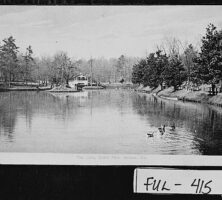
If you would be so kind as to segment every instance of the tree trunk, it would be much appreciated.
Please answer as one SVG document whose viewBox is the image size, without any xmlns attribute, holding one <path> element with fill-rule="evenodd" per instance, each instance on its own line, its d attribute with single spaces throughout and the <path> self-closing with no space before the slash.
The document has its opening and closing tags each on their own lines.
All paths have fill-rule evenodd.
<svg viewBox="0 0 222 200">
<path fill-rule="evenodd" d="M 179 88 L 176 86 L 172 86 L 174 87 L 174 91 L 175 91 Z"/>
<path fill-rule="evenodd" d="M 163 82 L 160 83 L 161 89 L 161 90 L 165 89 L 163 87 Z"/>
<path fill-rule="evenodd" d="M 222 92 L 222 80 L 221 79 L 219 83 L 220 83 L 219 93 L 220 92 Z"/>
<path fill-rule="evenodd" d="M 212 95 L 215 95 L 215 84 L 212 83 L 211 88 L 212 86 Z"/>
<path fill-rule="evenodd" d="M 9 87 L 11 87 L 11 71 L 9 74 Z"/>
</svg>

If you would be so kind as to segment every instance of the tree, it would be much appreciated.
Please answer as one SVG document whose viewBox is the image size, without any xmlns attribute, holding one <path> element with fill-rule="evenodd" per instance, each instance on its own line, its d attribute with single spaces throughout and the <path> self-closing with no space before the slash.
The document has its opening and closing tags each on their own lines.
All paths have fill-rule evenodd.
<svg viewBox="0 0 222 200">
<path fill-rule="evenodd" d="M 138 63 L 133 66 L 132 79 L 132 83 L 135 84 L 143 84 L 143 80 L 145 69 L 147 65 L 147 63 L 146 59 L 141 59 Z"/>
<path fill-rule="evenodd" d="M 10 37 L 3 40 L 3 44 L 4 45 L 0 46 L 0 69 L 6 83 L 9 82 L 9 87 L 10 87 L 12 79 L 14 79 L 16 69 L 18 66 L 18 60 L 17 58 L 18 48 L 15 43 L 15 39 L 11 36 Z"/>
<path fill-rule="evenodd" d="M 137 61 L 138 59 L 134 57 L 128 57 L 124 56 L 124 64 L 125 65 L 119 64 L 123 62 L 119 60 L 115 58 L 106 59 L 102 57 L 100 58 L 94 58 L 92 63 L 93 67 L 93 78 L 98 82 L 116 82 L 121 80 L 122 77 L 126 81 L 131 81 L 132 71 L 133 66 Z M 90 76 L 91 72 L 91 66 L 90 68 L 91 63 L 90 60 L 89 60 L 82 59 L 77 61 L 78 63 L 78 68 L 80 72 L 86 75 Z M 117 69 L 118 65 L 124 67 L 120 69 L 122 70 Z"/>
<path fill-rule="evenodd" d="M 163 78 L 165 82 L 168 87 L 173 86 L 175 91 L 176 90 L 182 85 L 182 84 L 186 79 L 187 78 L 187 74 L 182 63 L 181 58 L 180 60 L 179 56 L 175 55 L 176 56 L 172 56 L 169 60 L 169 64 L 166 67 L 163 73 Z"/>
<path fill-rule="evenodd" d="M 170 57 L 173 56 L 178 55 L 180 54 L 181 44 L 182 44 L 180 40 L 174 37 L 166 37 L 160 46 L 156 47 L 160 50 L 161 50 Z"/>
<path fill-rule="evenodd" d="M 215 84 L 219 82 L 218 81 L 222 79 L 222 31 L 218 32 L 213 24 L 209 24 L 207 28 L 206 29 L 206 35 L 202 38 L 202 42 L 201 51 L 197 59 L 195 59 L 195 73 L 198 79 L 200 79 L 203 83 L 210 84 L 211 84 L 212 89 L 212 93 L 214 96 L 215 92 Z"/>
<path fill-rule="evenodd" d="M 34 60 L 32 56 L 33 52 L 31 47 L 30 45 L 26 48 L 26 52 L 24 57 L 23 55 L 24 61 L 23 72 L 26 85 L 28 80 L 32 80 L 32 75 Z"/>
<path fill-rule="evenodd" d="M 126 60 L 127 63 L 126 64 L 127 67 L 126 72 L 126 81 L 131 82 L 132 76 L 132 70 L 133 66 L 137 61 L 138 59 L 134 57 L 127 57 Z"/>
<path fill-rule="evenodd" d="M 53 64 L 51 67 L 52 72 L 52 76 L 53 82 L 64 84 L 69 84 L 69 80 L 73 78 L 75 75 L 76 67 L 75 65 L 68 56 L 67 53 L 63 52 L 59 52 L 61 53 L 57 53 L 54 57 Z"/>
<path fill-rule="evenodd" d="M 151 87 L 157 87 L 160 85 L 162 90 L 164 80 L 163 77 L 163 73 L 165 69 L 165 68 L 168 64 L 168 58 L 165 53 L 163 55 L 161 50 L 159 50 L 155 52 L 157 53 L 151 53 L 147 59 L 147 63 L 148 67 L 146 69 L 144 77 L 143 77 L 145 85 L 149 85 Z"/>
<path fill-rule="evenodd" d="M 36 68 L 37 71 L 36 74 L 37 75 L 36 78 L 38 80 L 39 84 L 43 84 L 43 85 L 47 86 L 49 81 L 53 82 L 52 81 L 52 79 L 50 79 L 54 74 L 53 75 L 54 71 L 52 69 L 52 58 L 50 57 L 42 57 L 41 59 L 35 58 Z"/>
<path fill-rule="evenodd" d="M 126 76 L 126 60 L 124 55 L 121 55 L 118 59 L 117 61 L 116 68 L 118 76 L 119 80 L 120 79 L 124 78 L 125 80 Z"/>
<path fill-rule="evenodd" d="M 190 86 L 191 81 L 192 83 L 199 84 L 199 80 L 196 75 L 194 65 L 194 60 L 197 58 L 198 54 L 197 50 L 195 50 L 192 44 L 189 44 L 186 49 L 185 49 L 183 54 L 182 56 L 183 64 L 187 72 L 187 76 L 188 80 L 187 83 L 189 89 Z"/>
<path fill-rule="evenodd" d="M 144 74 L 142 78 L 143 84 L 145 86 L 155 87 L 155 83 L 153 82 L 155 78 L 155 69 L 156 71 L 155 66 L 156 68 L 155 63 L 155 53 L 150 53 L 146 60 L 146 66 L 142 69 L 144 70 Z"/>
<path fill-rule="evenodd" d="M 153 88 L 160 86 L 163 87 L 164 80 L 163 73 L 165 69 L 168 64 L 168 58 L 165 53 L 163 55 L 161 50 L 159 50 L 154 53 L 150 53 L 148 57 L 146 59 L 142 59 L 138 64 L 134 65 L 133 69 L 132 78 L 133 83 L 140 83 L 144 85 L 145 86 L 149 86 Z"/>
</svg>

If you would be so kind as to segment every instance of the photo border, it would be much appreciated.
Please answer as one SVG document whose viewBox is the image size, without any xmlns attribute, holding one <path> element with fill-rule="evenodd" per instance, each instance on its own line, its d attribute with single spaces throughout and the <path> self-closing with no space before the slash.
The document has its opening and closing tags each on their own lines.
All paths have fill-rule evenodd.
<svg viewBox="0 0 222 200">
<path fill-rule="evenodd" d="M 102 166 L 119 166 L 117 165 L 126 166 L 195 166 L 204 167 L 211 166 L 213 167 L 218 166 L 222 167 L 222 156 L 217 156 L 195 155 L 150 155 L 128 154 L 81 154 L 59 153 L 0 153 L 0 164 L 5 165 L 9 165 L 7 164 L 14 165 L 78 165 L 89 166 L 93 165 Z"/>
<path fill-rule="evenodd" d="M 126 154 L 82 154 L 60 153 L 28 153 L 6 152 L 0 152 L 0 164 L 3 165 L 74 165 L 91 166 L 95 165 L 102 166 L 116 166 L 120 165 L 125 166 L 188 166 L 196 166 L 202 167 L 209 166 L 216 167 L 214 166 L 222 167 L 222 156 L 194 155 L 160 155 Z M 56 6 L 83 6 L 87 5 L 104 6 L 102 5 L 109 6 L 115 5 L 126 6 L 153 6 L 151 5 L 159 6 L 163 6 L 170 5 L 168 6 L 185 5 L 191 6 L 200 5 L 206 5 L 211 6 L 218 5 L 222 5 L 222 1 L 218 0 L 188 0 L 177 1 L 169 0 L 159 0 L 155 1 L 137 0 L 130 1 L 124 0 L 108 0 L 110 1 L 102 0 L 74 0 L 76 1 L 68 0 L 54 0 L 4 0 L 0 2 L 1 6 L 7 5 L 16 6 L 23 6 L 27 5 L 36 6 Z"/>
</svg>

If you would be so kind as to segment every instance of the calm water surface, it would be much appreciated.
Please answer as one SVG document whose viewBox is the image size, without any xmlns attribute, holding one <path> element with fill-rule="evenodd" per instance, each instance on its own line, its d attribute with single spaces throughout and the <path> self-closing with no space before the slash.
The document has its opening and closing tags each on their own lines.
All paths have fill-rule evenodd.
<svg viewBox="0 0 222 200">
<path fill-rule="evenodd" d="M 10 92 L 0 93 L 0 152 L 45 152 L 68 153 L 90 153 L 133 154 L 183 154 L 222 155 L 222 109 L 217 107 L 211 107 L 206 105 L 187 103 L 157 99 L 151 95 L 145 94 L 139 94 L 133 91 L 123 90 L 103 90 L 99 91 L 87 91 L 79 93 L 66 93 L 55 94 L 44 92 Z M 162 123 L 167 126 L 165 134 L 161 136 L 157 132 Z M 176 129 L 173 131 L 168 128 L 172 124 L 176 124 Z M 147 133 L 156 133 L 154 137 L 147 137 Z"/>
</svg>

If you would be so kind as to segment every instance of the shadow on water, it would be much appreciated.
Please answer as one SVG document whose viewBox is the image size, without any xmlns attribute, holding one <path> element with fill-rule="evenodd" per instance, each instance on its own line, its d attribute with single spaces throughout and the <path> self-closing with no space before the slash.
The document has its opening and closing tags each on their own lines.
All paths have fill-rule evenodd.
<svg viewBox="0 0 222 200">
<path fill-rule="evenodd" d="M 206 155 L 222 155 L 222 122 L 221 124 L 222 116 L 222 109 L 218 107 L 211 106 L 200 104 L 191 103 L 176 101 L 165 100 L 151 96 L 152 95 L 139 94 L 141 95 L 135 95 L 133 99 L 133 109 L 140 115 L 147 120 L 153 125 L 157 127 L 161 126 L 161 124 L 165 124 L 167 126 L 174 124 L 176 125 L 176 129 L 183 128 L 187 130 L 184 134 L 188 134 L 187 132 L 192 132 L 195 147 L 199 150 L 201 154 Z"/>
</svg>

